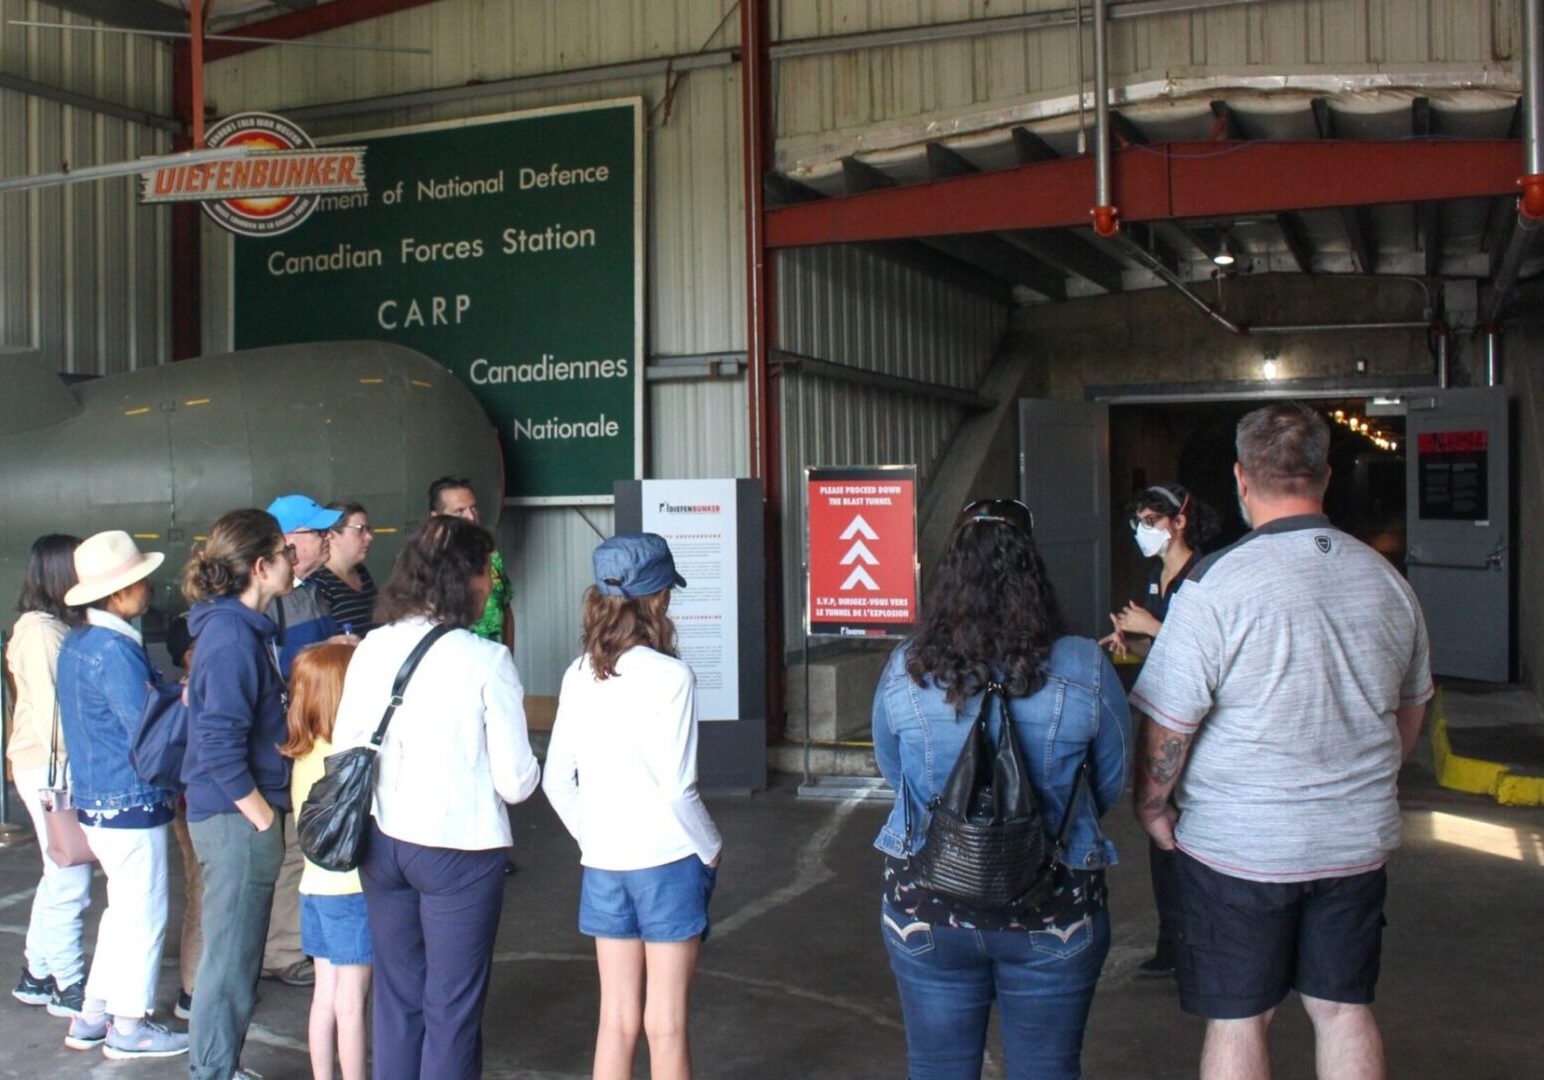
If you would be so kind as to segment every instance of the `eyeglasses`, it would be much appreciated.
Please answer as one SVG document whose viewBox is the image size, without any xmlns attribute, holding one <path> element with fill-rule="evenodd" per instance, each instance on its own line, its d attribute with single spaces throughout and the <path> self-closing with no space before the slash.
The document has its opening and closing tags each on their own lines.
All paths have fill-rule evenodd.
<svg viewBox="0 0 1544 1080">
<path fill-rule="evenodd" d="M 1029 536 L 1033 536 L 1033 513 L 1022 501 L 1014 499 L 982 499 L 965 504 L 959 516 L 957 531 L 977 522 L 992 522 L 1006 524 Z"/>
<path fill-rule="evenodd" d="M 373 528 L 368 524 L 364 524 L 355 523 L 341 526 L 342 530 L 353 530 L 359 533 L 360 536 L 366 536 L 373 535 Z"/>
<path fill-rule="evenodd" d="M 285 545 L 268 555 L 268 562 L 275 562 L 281 557 L 291 564 L 296 561 L 297 553 L 296 547 L 293 543 Z"/>
<path fill-rule="evenodd" d="M 1166 519 L 1165 515 L 1153 513 L 1146 515 L 1139 515 L 1131 517 L 1128 522 L 1130 528 L 1134 531 L 1141 526 L 1147 526 L 1151 527 L 1156 526 L 1157 523 Z"/>
</svg>

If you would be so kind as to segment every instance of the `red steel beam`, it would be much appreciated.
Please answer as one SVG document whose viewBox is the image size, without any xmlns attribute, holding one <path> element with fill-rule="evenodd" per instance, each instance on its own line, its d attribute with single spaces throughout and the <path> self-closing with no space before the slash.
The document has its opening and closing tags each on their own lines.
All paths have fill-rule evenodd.
<svg viewBox="0 0 1544 1080">
<path fill-rule="evenodd" d="M 421 6 L 436 0 L 334 0 L 313 7 L 288 13 L 245 25 L 232 32 L 246 35 L 284 39 L 296 39 Z M 266 47 L 263 43 L 210 41 L 205 45 L 205 62 L 211 62 Z"/>
<path fill-rule="evenodd" d="M 202 354 L 201 322 L 201 211 L 198 203 L 175 203 L 170 206 L 171 228 L 170 289 L 172 349 L 172 360 L 186 360 Z M 190 41 L 178 41 L 172 45 L 173 65 L 172 89 L 174 114 L 187 125 L 186 131 L 194 131 L 195 106 L 194 73 Z M 194 144 L 190 135 L 180 135 L 173 138 L 173 150 L 190 150 Z"/>
<path fill-rule="evenodd" d="M 1123 222 L 1158 221 L 1515 194 L 1522 149 L 1519 140 L 1443 140 L 1389 141 L 1322 140 L 1293 142 L 1173 143 L 1127 148 L 1116 153 L 1113 170 L 1115 199 Z M 1074 227 L 1089 224 L 1094 195 L 1094 161 L 1088 157 L 1058 160 L 772 209 L 767 214 L 766 245 L 775 248 L 1025 229 Z"/>
</svg>

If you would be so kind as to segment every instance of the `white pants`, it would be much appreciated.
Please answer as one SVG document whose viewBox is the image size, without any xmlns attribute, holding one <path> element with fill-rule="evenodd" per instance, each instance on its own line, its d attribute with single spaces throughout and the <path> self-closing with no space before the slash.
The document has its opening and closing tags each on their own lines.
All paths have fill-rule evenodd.
<svg viewBox="0 0 1544 1080">
<path fill-rule="evenodd" d="M 168 918 L 169 873 L 168 866 L 169 824 L 146 829 L 83 827 L 86 837 L 106 876 L 108 904 L 100 919 L 95 951 L 85 990 L 87 1002 L 105 1002 L 107 1012 L 116 1018 L 133 1019 L 145 1017 L 153 1005 Z"/>
<path fill-rule="evenodd" d="M 92 869 L 89 864 L 61 868 L 49 858 L 45 816 L 38 790 L 47 784 L 48 768 L 16 770 L 14 776 L 17 789 L 33 823 L 41 856 L 43 871 L 34 896 L 25 943 L 25 958 L 28 969 L 35 978 L 42 979 L 53 976 L 60 989 L 71 987 L 82 978 L 84 963 L 82 939 L 84 911 L 89 907 Z"/>
</svg>

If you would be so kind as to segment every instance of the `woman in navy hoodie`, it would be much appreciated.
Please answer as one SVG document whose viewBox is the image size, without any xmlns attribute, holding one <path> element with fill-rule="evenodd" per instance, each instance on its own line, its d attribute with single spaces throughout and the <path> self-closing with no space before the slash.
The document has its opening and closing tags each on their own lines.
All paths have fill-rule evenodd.
<svg viewBox="0 0 1544 1080">
<path fill-rule="evenodd" d="M 289 808 L 289 764 L 277 751 L 286 734 L 285 687 L 274 650 L 275 624 L 263 613 L 273 600 L 292 589 L 294 549 L 288 546 L 276 520 L 264 511 L 248 508 L 224 514 L 211 528 L 207 541 L 193 553 L 183 573 L 182 588 L 191 605 L 188 625 L 198 643 L 188 680 L 189 734 L 183 770 L 190 833 L 204 879 L 204 912 L 219 912 L 220 918 L 205 920 L 203 953 L 198 970 L 190 1026 L 190 1075 L 193 1080 L 229 1080 L 238 1073 L 240 1054 L 253 1011 L 274 888 L 284 851 L 283 818 Z"/>
</svg>

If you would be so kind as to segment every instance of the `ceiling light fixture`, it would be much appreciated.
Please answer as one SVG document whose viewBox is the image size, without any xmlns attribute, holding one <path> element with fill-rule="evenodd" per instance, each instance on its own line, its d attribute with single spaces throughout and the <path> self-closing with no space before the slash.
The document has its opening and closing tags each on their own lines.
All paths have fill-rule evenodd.
<svg viewBox="0 0 1544 1080">
<path fill-rule="evenodd" d="M 1236 261 L 1236 248 L 1229 238 L 1225 234 L 1221 240 L 1216 251 L 1212 256 L 1212 260 L 1217 266 L 1226 267 L 1234 265 Z"/>
</svg>

